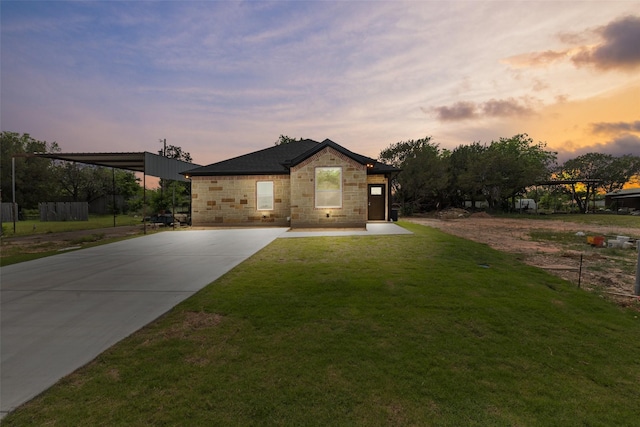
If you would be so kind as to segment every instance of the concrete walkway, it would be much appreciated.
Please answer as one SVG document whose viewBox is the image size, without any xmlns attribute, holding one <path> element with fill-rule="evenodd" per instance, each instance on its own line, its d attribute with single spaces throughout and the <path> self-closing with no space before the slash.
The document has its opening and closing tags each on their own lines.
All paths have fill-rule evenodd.
<svg viewBox="0 0 640 427">
<path fill-rule="evenodd" d="M 103 351 L 160 316 L 243 261 L 278 237 L 335 236 L 349 235 L 402 234 L 410 232 L 392 223 L 368 224 L 368 231 L 329 231 L 287 232 L 287 228 L 263 228 L 165 232 L 3 267 L 0 272 L 0 417 L 44 391 L 60 379 L 92 360 Z"/>
<path fill-rule="evenodd" d="M 413 234 L 413 233 L 391 222 L 373 222 L 371 223 L 367 223 L 366 230 L 354 230 L 350 229 L 344 230 L 337 229 L 325 230 L 320 229 L 314 230 L 309 230 L 301 231 L 291 230 L 279 236 L 281 238 L 308 237 L 328 236 L 369 235 L 383 235 L 406 234 Z"/>
</svg>

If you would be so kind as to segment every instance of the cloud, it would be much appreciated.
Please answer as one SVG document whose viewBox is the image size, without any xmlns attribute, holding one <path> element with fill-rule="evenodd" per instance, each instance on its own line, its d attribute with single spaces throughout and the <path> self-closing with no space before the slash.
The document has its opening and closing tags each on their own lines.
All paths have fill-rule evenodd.
<svg viewBox="0 0 640 427">
<path fill-rule="evenodd" d="M 585 47 L 578 53 L 572 56 L 572 60 L 577 66 L 586 65 L 591 65 L 600 69 L 631 69 L 640 66 L 640 17 L 632 16 L 628 16 L 612 22 L 602 27 L 598 30 L 604 42 L 593 47 Z"/>
<path fill-rule="evenodd" d="M 588 153 L 597 153 L 608 154 L 617 157 L 628 155 L 640 156 L 640 137 L 629 134 L 625 134 L 612 140 L 581 147 L 572 151 L 566 149 L 571 145 L 566 143 L 564 149 L 559 150 L 558 155 L 558 160 L 560 164 L 566 161 Z"/>
<path fill-rule="evenodd" d="M 514 98 L 500 99 L 494 99 L 481 103 L 477 103 L 461 101 L 449 106 L 442 106 L 434 107 L 430 110 L 436 113 L 437 119 L 441 121 L 458 121 L 488 117 L 490 118 L 503 117 L 528 116 L 534 113 L 532 106 L 533 102 L 530 98 L 525 97 L 518 100 Z"/>
<path fill-rule="evenodd" d="M 477 117 L 477 112 L 478 108 L 477 104 L 470 102 L 461 102 L 456 103 L 451 106 L 445 106 L 435 107 L 432 109 L 436 114 L 437 118 L 442 121 L 457 121 L 469 119 Z"/>
<path fill-rule="evenodd" d="M 624 16 L 594 30 L 588 30 L 581 33 L 562 33 L 558 35 L 559 40 L 575 47 L 562 50 L 550 50 L 535 52 L 530 52 L 509 57 L 501 61 L 515 68 L 533 68 L 544 67 L 568 59 L 576 66 L 592 66 L 598 69 L 606 70 L 613 69 L 631 69 L 640 66 L 640 17 L 634 16 Z M 591 45 L 586 44 L 594 35 L 600 39 L 598 43 Z"/>
<path fill-rule="evenodd" d="M 533 113 L 533 109 L 529 106 L 529 102 L 526 99 L 523 104 L 513 98 L 509 98 L 505 100 L 499 100 L 493 99 L 486 102 L 482 105 L 482 110 L 485 115 L 491 117 L 507 117 L 528 115 Z"/>
<path fill-rule="evenodd" d="M 543 67 L 555 62 L 566 59 L 569 54 L 569 50 L 561 51 L 556 51 L 548 50 L 544 52 L 534 52 L 517 55 L 505 59 L 502 61 L 515 68 L 536 67 Z"/>
<path fill-rule="evenodd" d="M 622 132 L 629 133 L 636 132 L 640 132 L 640 120 L 632 122 L 619 122 L 613 123 L 607 122 L 591 123 L 592 132 L 598 134 L 617 134 Z"/>
</svg>

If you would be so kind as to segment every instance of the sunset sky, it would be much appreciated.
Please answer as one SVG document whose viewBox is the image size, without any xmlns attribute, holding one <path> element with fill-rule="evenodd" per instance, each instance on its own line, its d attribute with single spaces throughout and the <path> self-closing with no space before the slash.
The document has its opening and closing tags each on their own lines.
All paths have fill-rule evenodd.
<svg viewBox="0 0 640 427">
<path fill-rule="evenodd" d="M 197 164 L 208 164 L 272 146 L 280 134 L 323 141 L 326 137 L 353 151 L 376 158 L 382 149 L 395 142 L 429 136 L 444 149 L 526 133 L 558 153 L 561 161 L 590 151 L 640 155 L 640 1 L 340 1 L 251 2 L 165 1 L 123 2 L 1 1 L 1 130 L 30 134 L 36 139 L 57 142 L 64 152 L 143 151 L 158 152 L 161 138 L 188 151 Z"/>
</svg>

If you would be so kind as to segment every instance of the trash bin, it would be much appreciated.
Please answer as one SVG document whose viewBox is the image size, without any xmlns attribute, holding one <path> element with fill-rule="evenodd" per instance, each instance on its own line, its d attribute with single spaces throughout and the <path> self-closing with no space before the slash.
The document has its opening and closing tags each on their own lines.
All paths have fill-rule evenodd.
<svg viewBox="0 0 640 427">
<path fill-rule="evenodd" d="M 399 221 L 398 220 L 398 210 L 396 209 L 392 209 L 391 212 L 391 220 L 395 222 Z"/>
</svg>

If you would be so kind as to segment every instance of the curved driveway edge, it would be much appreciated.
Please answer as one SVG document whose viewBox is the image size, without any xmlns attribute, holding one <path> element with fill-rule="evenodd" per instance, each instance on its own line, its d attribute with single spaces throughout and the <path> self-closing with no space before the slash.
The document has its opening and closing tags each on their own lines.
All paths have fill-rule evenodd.
<svg viewBox="0 0 640 427">
<path fill-rule="evenodd" d="M 219 230 L 164 232 L 110 244 L 3 267 L 0 272 L 0 417 L 39 394 L 63 377 L 89 362 L 109 347 L 157 318 L 185 299 L 215 280 L 286 232 L 287 228 L 252 228 Z"/>
</svg>

